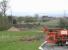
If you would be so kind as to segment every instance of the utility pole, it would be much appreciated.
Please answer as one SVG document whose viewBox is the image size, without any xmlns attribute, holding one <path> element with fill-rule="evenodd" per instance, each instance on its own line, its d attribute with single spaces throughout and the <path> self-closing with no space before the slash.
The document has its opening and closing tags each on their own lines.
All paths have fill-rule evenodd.
<svg viewBox="0 0 68 50">
<path fill-rule="evenodd" d="M 66 16 L 66 11 L 64 9 L 64 19 Z"/>
</svg>

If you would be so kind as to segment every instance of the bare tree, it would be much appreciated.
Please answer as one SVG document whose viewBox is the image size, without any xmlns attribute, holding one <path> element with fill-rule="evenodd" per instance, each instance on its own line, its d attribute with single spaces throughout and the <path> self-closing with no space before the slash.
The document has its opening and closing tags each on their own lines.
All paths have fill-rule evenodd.
<svg viewBox="0 0 68 50">
<path fill-rule="evenodd" d="M 0 12 L 2 12 L 2 18 L 0 15 L 2 23 L 2 24 L 1 28 L 3 26 L 7 26 L 8 22 L 6 15 L 6 12 L 8 8 L 8 4 L 7 6 L 8 2 L 7 0 L 3 0 L 1 1 L 0 2 Z"/>
<path fill-rule="evenodd" d="M 3 14 L 3 16 L 6 16 L 6 12 L 8 7 L 7 3 L 9 2 L 5 0 L 2 0 L 0 3 L 0 8 Z"/>
</svg>

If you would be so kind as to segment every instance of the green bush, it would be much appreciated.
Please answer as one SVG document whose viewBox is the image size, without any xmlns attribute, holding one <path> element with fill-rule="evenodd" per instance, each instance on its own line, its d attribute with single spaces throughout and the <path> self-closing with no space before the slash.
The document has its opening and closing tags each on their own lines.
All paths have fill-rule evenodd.
<svg viewBox="0 0 68 50">
<path fill-rule="evenodd" d="M 0 31 L 8 30 L 11 26 L 0 26 Z"/>
<path fill-rule="evenodd" d="M 7 16 L 5 17 L 0 15 L 0 31 L 2 31 L 7 30 L 10 26 L 11 28 L 11 25 L 8 20 Z"/>
</svg>

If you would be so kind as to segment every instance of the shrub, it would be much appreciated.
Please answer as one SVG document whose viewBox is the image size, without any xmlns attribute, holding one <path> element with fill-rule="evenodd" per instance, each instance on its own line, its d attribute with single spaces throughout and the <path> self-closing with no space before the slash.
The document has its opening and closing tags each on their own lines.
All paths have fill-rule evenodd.
<svg viewBox="0 0 68 50">
<path fill-rule="evenodd" d="M 11 26 L 0 26 L 0 31 L 8 30 Z"/>
</svg>

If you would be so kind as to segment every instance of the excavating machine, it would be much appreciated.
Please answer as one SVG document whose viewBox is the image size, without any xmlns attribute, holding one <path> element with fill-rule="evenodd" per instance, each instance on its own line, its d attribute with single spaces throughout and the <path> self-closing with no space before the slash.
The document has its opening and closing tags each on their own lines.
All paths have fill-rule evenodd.
<svg viewBox="0 0 68 50">
<path fill-rule="evenodd" d="M 48 28 L 44 28 L 44 32 L 46 36 L 45 35 L 45 39 L 44 43 L 42 43 L 40 47 L 38 48 L 42 50 L 47 50 L 44 48 L 48 48 L 45 46 L 55 46 L 53 47 L 58 46 L 68 46 L 68 30 L 66 29 L 60 29 L 62 28 L 57 29 L 53 28 L 49 29 Z M 53 49 L 56 50 L 58 49 Z M 46 35 L 46 33 L 47 33 L 47 34 Z"/>
</svg>

